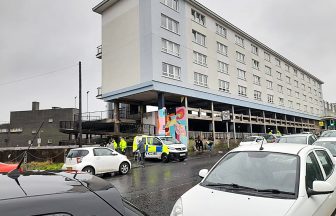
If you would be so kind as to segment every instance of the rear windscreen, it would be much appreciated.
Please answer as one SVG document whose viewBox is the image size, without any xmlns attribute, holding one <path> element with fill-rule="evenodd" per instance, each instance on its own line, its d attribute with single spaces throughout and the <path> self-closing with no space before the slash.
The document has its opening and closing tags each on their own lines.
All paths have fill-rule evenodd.
<svg viewBox="0 0 336 216">
<path fill-rule="evenodd" d="M 87 150 L 70 150 L 67 156 L 67 158 L 83 157 L 89 154 L 89 151 Z"/>
</svg>

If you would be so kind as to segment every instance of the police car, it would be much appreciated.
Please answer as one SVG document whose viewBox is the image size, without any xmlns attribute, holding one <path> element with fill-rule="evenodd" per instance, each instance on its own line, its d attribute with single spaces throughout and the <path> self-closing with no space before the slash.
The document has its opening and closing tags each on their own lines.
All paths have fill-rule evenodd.
<svg viewBox="0 0 336 216">
<path fill-rule="evenodd" d="M 181 142 L 170 136 L 150 136 L 140 135 L 142 136 L 137 136 L 134 138 L 133 145 L 133 152 L 137 151 L 137 146 L 139 142 L 143 140 L 145 144 L 145 158 L 153 158 L 160 159 L 164 162 L 168 162 L 171 160 L 175 160 L 184 161 L 187 157 L 188 154 L 186 145 L 182 144 Z"/>
</svg>

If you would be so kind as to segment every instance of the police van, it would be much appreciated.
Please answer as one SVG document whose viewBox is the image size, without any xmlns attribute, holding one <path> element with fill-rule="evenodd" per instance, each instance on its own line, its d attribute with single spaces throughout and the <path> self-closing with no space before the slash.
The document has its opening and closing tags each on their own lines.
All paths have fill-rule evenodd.
<svg viewBox="0 0 336 216">
<path fill-rule="evenodd" d="M 160 159 L 164 162 L 168 162 L 171 160 L 175 160 L 184 161 L 187 157 L 188 156 L 187 147 L 179 141 L 174 138 L 170 136 L 154 136 L 140 135 L 142 136 L 137 136 L 134 138 L 133 145 L 133 152 L 137 151 L 137 146 L 139 142 L 143 140 L 145 144 L 145 158 L 153 158 Z"/>
</svg>

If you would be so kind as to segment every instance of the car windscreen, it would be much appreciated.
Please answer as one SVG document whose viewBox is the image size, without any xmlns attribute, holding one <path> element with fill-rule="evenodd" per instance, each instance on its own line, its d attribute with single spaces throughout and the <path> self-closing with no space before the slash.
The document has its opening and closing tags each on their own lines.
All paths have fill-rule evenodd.
<svg viewBox="0 0 336 216">
<path fill-rule="evenodd" d="M 281 137 L 278 139 L 278 143 L 286 143 L 301 144 L 307 144 L 307 137 L 305 136 L 291 136 L 289 137 Z"/>
<path fill-rule="evenodd" d="M 335 158 L 336 156 L 336 141 L 317 141 L 313 144 L 315 145 L 324 147 L 328 149 Z"/>
<path fill-rule="evenodd" d="M 322 133 L 321 137 L 336 137 L 336 131 L 326 131 Z"/>
<path fill-rule="evenodd" d="M 249 192 L 262 196 L 284 196 L 284 198 L 294 198 L 296 194 L 299 170 L 298 156 L 289 154 L 269 152 L 261 151 L 256 152 L 235 152 L 227 154 L 208 175 L 202 184 L 205 186 L 228 186 L 224 188 L 233 193 L 241 193 L 242 191 Z"/>
<path fill-rule="evenodd" d="M 160 137 L 160 138 L 164 143 L 164 144 L 168 145 L 177 144 L 181 144 L 181 142 L 176 139 L 172 137 Z"/>
<path fill-rule="evenodd" d="M 68 154 L 67 153 L 67 158 L 70 158 L 83 157 L 89 154 L 89 151 L 87 150 L 70 150 Z"/>
<path fill-rule="evenodd" d="M 254 137 L 249 137 L 245 138 L 241 141 L 244 142 L 252 142 L 256 140 L 258 138 Z"/>
</svg>

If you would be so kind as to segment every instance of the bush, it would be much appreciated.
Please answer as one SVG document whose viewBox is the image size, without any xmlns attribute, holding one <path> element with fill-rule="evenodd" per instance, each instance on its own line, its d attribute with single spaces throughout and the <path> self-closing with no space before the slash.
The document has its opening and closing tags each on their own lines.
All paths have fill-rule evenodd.
<svg viewBox="0 0 336 216">
<path fill-rule="evenodd" d="M 48 161 L 44 162 L 33 162 L 27 163 L 26 168 L 26 170 L 37 170 L 54 171 L 60 171 L 63 165 L 63 163 L 52 163 L 51 161 Z"/>
</svg>

